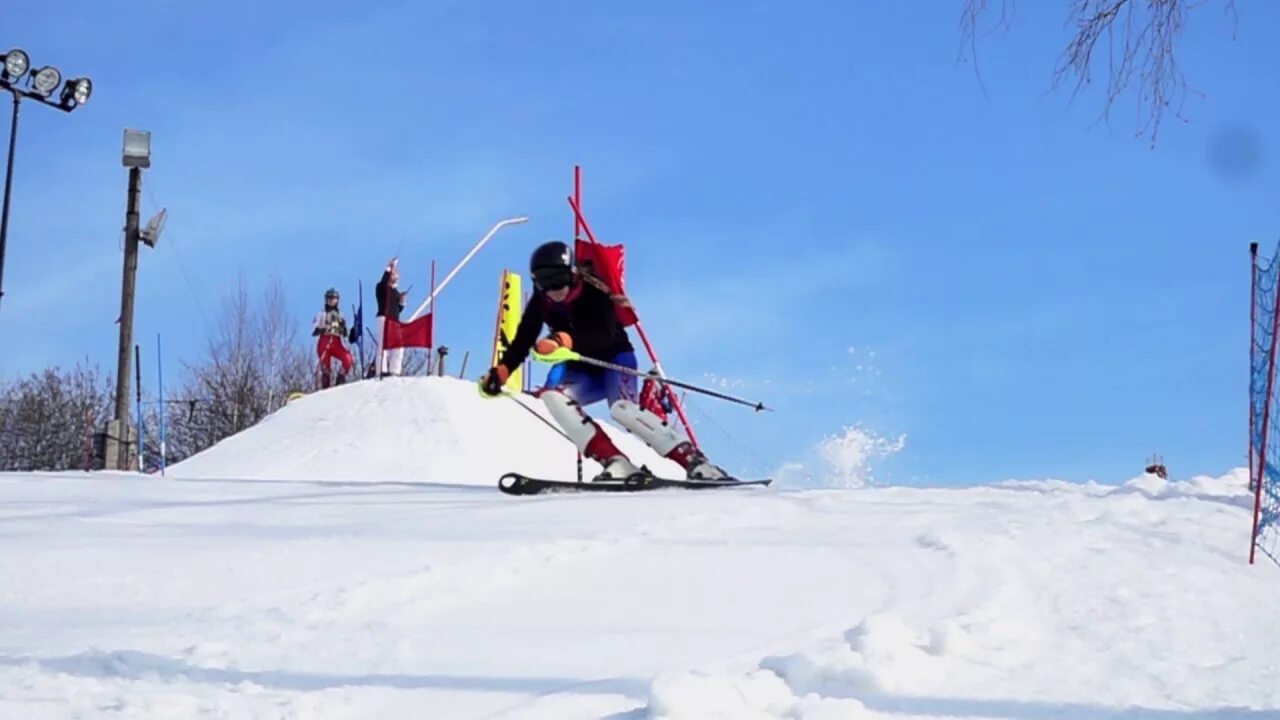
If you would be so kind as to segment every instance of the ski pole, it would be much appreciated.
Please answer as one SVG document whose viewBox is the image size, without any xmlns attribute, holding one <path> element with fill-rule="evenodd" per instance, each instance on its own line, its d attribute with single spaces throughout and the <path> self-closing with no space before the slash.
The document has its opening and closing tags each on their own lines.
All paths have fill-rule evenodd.
<svg viewBox="0 0 1280 720">
<path fill-rule="evenodd" d="M 542 416 L 519 400 L 517 394 L 507 389 L 503 388 L 501 394 L 511 399 L 518 405 L 562 437 L 567 441 L 572 442 L 572 440 L 559 428 Z"/>
<path fill-rule="evenodd" d="M 686 389 L 720 399 L 754 408 L 757 412 L 762 411 L 774 411 L 760 402 L 754 402 L 690 384 L 670 379 L 654 373 L 645 373 L 633 368 L 583 356 L 576 352 L 567 348 L 561 347 L 551 353 L 543 355 L 536 352 L 532 353 L 538 361 L 553 363 L 571 361 L 581 362 L 647 379 L 653 379 L 658 382 Z"/>
<path fill-rule="evenodd" d="M 510 398 L 518 405 L 569 442 L 576 445 L 570 437 L 561 429 L 537 413 L 537 412 L 520 401 L 519 394 L 504 388 L 500 392 Z M 577 452 L 577 482 L 583 482 L 582 452 Z"/>
</svg>

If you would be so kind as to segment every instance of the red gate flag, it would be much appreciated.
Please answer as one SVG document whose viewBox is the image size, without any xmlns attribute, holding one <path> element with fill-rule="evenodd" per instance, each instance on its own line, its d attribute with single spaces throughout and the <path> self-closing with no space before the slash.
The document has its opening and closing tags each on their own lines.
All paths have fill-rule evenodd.
<svg viewBox="0 0 1280 720">
<path fill-rule="evenodd" d="M 415 320 L 405 323 L 400 322 L 391 318 L 385 318 L 385 327 L 383 341 L 383 348 L 390 349 L 406 347 L 432 348 L 432 327 L 433 313 L 428 313 Z"/>
<path fill-rule="evenodd" d="M 580 265 L 586 268 L 605 283 L 613 295 L 625 295 L 624 286 L 624 274 L 625 266 L 623 245 L 606 245 L 584 241 L 580 239 L 575 242 L 575 255 Z M 630 304 L 615 304 L 615 310 L 621 324 L 625 327 L 636 324 L 639 318 Z"/>
</svg>

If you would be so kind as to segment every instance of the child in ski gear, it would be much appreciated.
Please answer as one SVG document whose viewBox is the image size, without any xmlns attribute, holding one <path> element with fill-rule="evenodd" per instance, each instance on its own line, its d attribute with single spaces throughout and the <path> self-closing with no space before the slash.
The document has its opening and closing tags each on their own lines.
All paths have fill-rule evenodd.
<svg viewBox="0 0 1280 720">
<path fill-rule="evenodd" d="M 563 242 L 548 242 L 536 248 L 531 257 L 530 270 L 535 288 L 514 337 L 498 362 L 481 381 L 481 391 L 490 396 L 500 394 L 511 372 L 522 364 L 532 348 L 546 355 L 563 346 L 581 355 L 634 369 L 638 366 L 633 347 L 614 307 L 626 298 L 611 296 L 604 284 L 574 265 L 569 247 Z M 571 361 L 554 365 L 539 396 L 562 429 L 584 455 L 600 463 L 604 470 L 595 480 L 622 480 L 641 471 L 620 451 L 600 426 L 584 412 L 583 407 L 605 399 L 613 419 L 660 454 L 684 467 L 690 479 L 726 479 L 724 471 L 709 462 L 693 444 L 665 420 L 637 403 L 636 375 Z M 537 339 L 544 324 L 552 331 L 547 337 Z"/>
<path fill-rule="evenodd" d="M 393 259 L 386 267 L 380 280 L 375 287 L 375 295 L 377 306 L 376 317 L 389 318 L 398 321 L 405 306 L 405 297 L 408 293 L 398 290 L 399 275 L 397 259 Z M 402 368 L 404 348 L 382 349 L 379 359 L 381 374 L 399 376 Z M 381 335 L 385 340 L 385 327 Z"/>
<path fill-rule="evenodd" d="M 336 359 L 341 363 L 342 371 L 338 377 L 337 384 L 345 383 L 347 375 L 351 370 L 354 360 L 344 344 L 344 340 L 348 334 L 346 323 L 339 307 L 339 292 L 331 287 L 325 294 L 325 308 L 315 316 L 312 335 L 317 337 L 316 352 L 320 362 L 321 384 L 322 389 L 330 387 L 332 381 L 331 374 L 331 362 Z"/>
</svg>

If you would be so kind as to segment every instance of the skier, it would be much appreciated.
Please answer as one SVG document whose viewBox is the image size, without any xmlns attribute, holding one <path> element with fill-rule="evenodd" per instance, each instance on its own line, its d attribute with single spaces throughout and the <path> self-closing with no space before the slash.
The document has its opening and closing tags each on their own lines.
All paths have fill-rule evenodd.
<svg viewBox="0 0 1280 720">
<path fill-rule="evenodd" d="M 480 380 L 481 392 L 491 397 L 500 394 L 512 370 L 521 366 L 532 347 L 547 355 L 562 346 L 588 357 L 635 369 L 638 363 L 626 331 L 617 318 L 614 304 L 628 302 L 624 296 L 612 296 L 603 282 L 573 264 L 570 248 L 564 243 L 553 241 L 537 247 L 530 258 L 530 270 L 535 288 L 513 339 L 496 365 Z M 660 417 L 637 403 L 636 375 L 573 361 L 554 365 L 539 396 L 562 429 L 583 455 L 600 463 L 604 470 L 595 481 L 622 480 L 642 472 L 620 451 L 601 427 L 583 411 L 583 407 L 607 399 L 611 417 L 658 453 L 682 466 L 690 479 L 727 480 L 727 474 L 704 456 L 690 441 Z M 548 337 L 537 339 L 544 324 L 552 330 Z"/>
<path fill-rule="evenodd" d="M 405 297 L 408 293 L 398 290 L 399 275 L 397 259 L 392 259 L 385 269 L 383 274 L 375 289 L 378 317 L 389 318 L 399 321 L 401 313 L 405 306 Z M 382 375 L 397 376 L 401 374 L 404 352 L 404 348 L 384 349 L 383 348 L 378 359 Z M 382 336 L 385 342 L 385 326 L 383 326 Z"/>
<path fill-rule="evenodd" d="M 317 336 L 316 352 L 320 362 L 321 380 L 321 388 L 325 389 L 331 386 L 331 363 L 335 358 L 342 364 L 342 372 L 338 377 L 337 384 L 345 384 L 347 374 L 351 371 L 354 360 L 344 344 L 344 340 L 348 334 L 346 322 L 339 307 L 339 292 L 331 287 L 325 294 L 325 308 L 317 314 L 313 323 L 313 336 Z"/>
</svg>

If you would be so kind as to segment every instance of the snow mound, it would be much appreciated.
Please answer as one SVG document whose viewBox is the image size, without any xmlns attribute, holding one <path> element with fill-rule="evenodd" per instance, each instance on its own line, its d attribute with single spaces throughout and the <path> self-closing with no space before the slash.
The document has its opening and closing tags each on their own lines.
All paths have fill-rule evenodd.
<svg viewBox="0 0 1280 720">
<path fill-rule="evenodd" d="M 1219 477 L 1200 475 L 1185 481 L 1171 481 L 1149 473 L 1131 479 L 1115 492 L 1120 493 L 1138 493 L 1153 499 L 1184 498 L 1207 499 L 1239 499 L 1247 501 L 1253 496 L 1249 491 L 1249 474 L 1247 468 L 1237 468 L 1227 474 Z"/>
<path fill-rule="evenodd" d="M 530 410 L 548 422 L 552 422 L 542 403 L 525 395 L 518 398 L 483 398 L 472 381 L 448 377 L 409 377 L 357 382 L 308 395 L 285 406 L 255 425 L 168 469 L 171 476 L 183 479 L 241 479 L 287 481 L 392 482 L 493 485 L 502 473 L 518 471 L 534 475 L 572 479 L 576 474 L 576 451 L 569 441 L 531 415 Z M 658 473 L 681 477 L 684 472 L 674 463 L 658 456 L 637 438 L 609 423 L 604 405 L 588 408 L 624 453 Z M 601 471 L 599 464 L 584 458 L 583 473 L 588 478 Z"/>
<path fill-rule="evenodd" d="M 1033 480 L 1008 480 L 993 484 L 996 488 L 1036 491 L 1048 494 L 1074 495 L 1086 495 L 1095 497 L 1137 495 L 1156 500 L 1181 499 L 1207 500 L 1252 507 L 1252 494 L 1249 490 L 1249 470 L 1240 466 L 1221 476 L 1197 475 L 1187 480 L 1168 480 L 1152 473 L 1144 473 L 1118 485 L 1100 483 L 1096 481 L 1076 482 L 1051 479 Z"/>
</svg>

